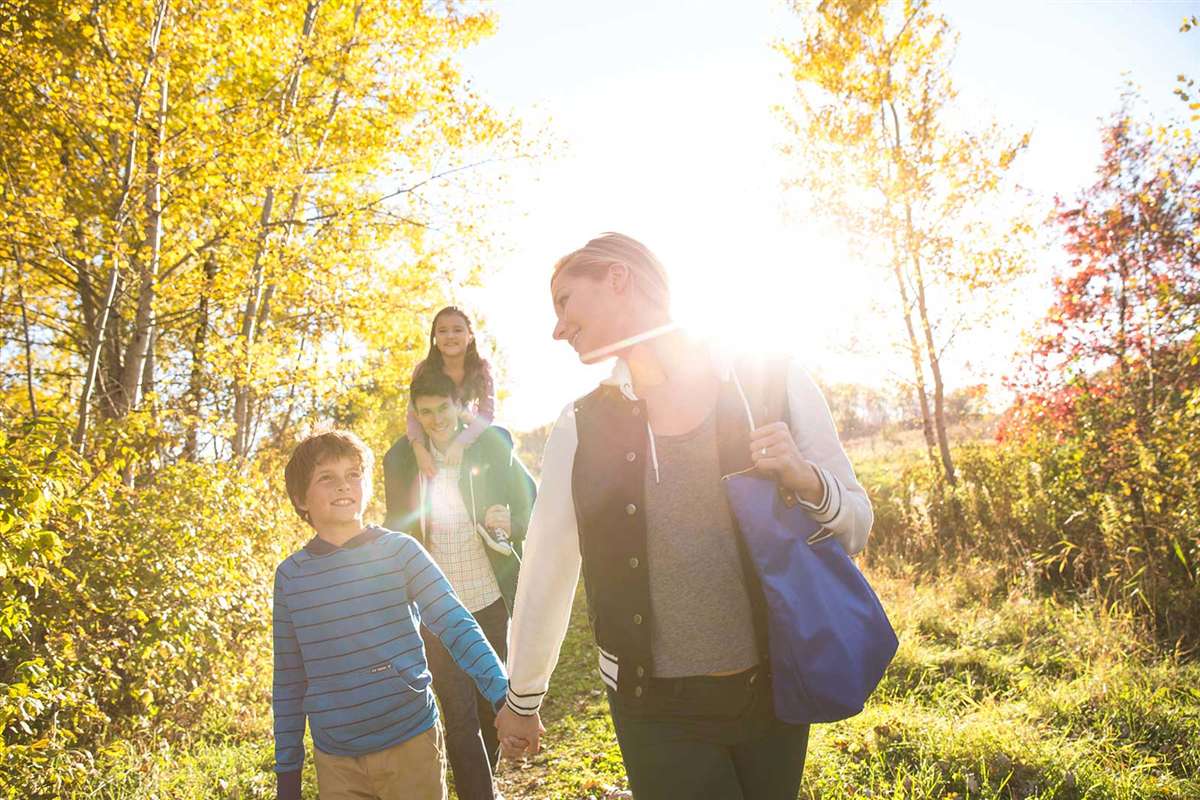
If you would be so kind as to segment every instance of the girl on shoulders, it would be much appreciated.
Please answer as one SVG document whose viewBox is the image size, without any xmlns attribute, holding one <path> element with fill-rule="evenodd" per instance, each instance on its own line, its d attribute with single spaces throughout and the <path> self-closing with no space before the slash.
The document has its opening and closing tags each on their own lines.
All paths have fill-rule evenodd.
<svg viewBox="0 0 1200 800">
<path fill-rule="evenodd" d="M 447 306 L 436 313 L 431 327 L 429 352 L 426 358 L 414 368 L 413 379 L 425 370 L 435 370 L 448 376 L 459 389 L 463 405 L 473 410 L 467 426 L 451 446 L 446 455 L 447 463 L 452 465 L 460 463 L 463 451 L 470 445 L 493 423 L 495 406 L 495 390 L 489 362 L 479 354 L 471 323 L 465 312 L 454 306 Z M 407 435 L 412 444 L 420 471 L 430 478 L 436 474 L 436 468 L 413 404 L 410 397 L 407 413 Z"/>
</svg>

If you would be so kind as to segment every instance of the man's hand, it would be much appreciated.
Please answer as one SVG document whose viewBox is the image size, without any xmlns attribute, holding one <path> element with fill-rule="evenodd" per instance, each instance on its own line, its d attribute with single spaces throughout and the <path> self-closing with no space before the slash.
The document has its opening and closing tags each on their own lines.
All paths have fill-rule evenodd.
<svg viewBox="0 0 1200 800">
<path fill-rule="evenodd" d="M 787 425 L 781 421 L 754 429 L 751 433 L 750 440 L 753 462 L 756 468 L 773 475 L 783 486 L 796 492 L 806 502 L 816 504 L 822 501 L 823 486 L 816 473 L 815 467 L 801 456 Z"/>
<path fill-rule="evenodd" d="M 437 469 L 430 451 L 422 443 L 414 443 L 413 448 L 419 472 L 430 478 L 436 477 Z"/>
<path fill-rule="evenodd" d="M 537 712 L 528 716 L 519 715 L 506 705 L 497 714 L 495 721 L 502 754 L 505 758 L 514 759 L 522 758 L 527 753 L 531 756 L 540 752 L 540 737 L 545 731 Z"/>
<path fill-rule="evenodd" d="M 503 530 L 507 536 L 512 536 L 510 511 L 507 506 L 498 504 L 490 506 L 486 511 L 484 525 L 490 531 L 498 528 Z"/>
</svg>

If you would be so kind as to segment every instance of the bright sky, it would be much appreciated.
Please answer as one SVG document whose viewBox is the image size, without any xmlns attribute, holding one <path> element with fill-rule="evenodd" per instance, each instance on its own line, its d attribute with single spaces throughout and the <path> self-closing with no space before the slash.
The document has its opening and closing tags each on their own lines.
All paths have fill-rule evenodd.
<svg viewBox="0 0 1200 800">
<path fill-rule="evenodd" d="M 479 313 L 485 350 L 500 351 L 508 397 L 500 403 L 499 419 L 519 431 L 551 421 L 565 403 L 589 390 L 611 367 L 582 367 L 569 347 L 550 338 L 554 320 L 547 283 L 552 262 L 599 232 L 617 230 L 638 237 L 654 250 L 672 274 L 676 318 L 701 331 L 767 350 L 793 350 L 826 379 L 880 384 L 903 372 L 890 342 L 901 330 L 879 310 L 882 277 L 851 259 L 840 237 L 821 224 L 788 218 L 780 179 L 788 170 L 777 148 L 785 136 L 771 106 L 790 97 L 783 60 L 769 44 L 796 31 L 799 22 L 778 0 L 715 1 L 613 0 L 600 4 L 539 0 L 503 0 L 492 4 L 499 16 L 499 33 L 463 57 L 464 70 L 484 99 L 550 133 L 555 155 L 514 169 L 506 185 L 510 210 L 492 220 L 508 243 L 480 289 L 462 292 L 461 301 Z M 1099 155 L 1098 120 L 1113 111 L 1126 78 L 1141 84 L 1153 108 L 1176 114 L 1183 107 L 1171 94 L 1178 72 L 1200 76 L 1200 36 L 1177 33 L 1182 17 L 1200 12 L 1200 2 L 981 2 L 960 0 L 942 5 L 961 37 L 955 67 L 960 96 L 969 109 L 1034 135 L 1031 148 L 1020 160 L 1019 180 L 1046 203 L 1056 193 L 1070 196 L 1088 183 Z M 1033 296 L 1002 324 L 958 342 L 952 384 L 992 381 L 1007 370 L 1020 333 L 1047 307 L 1051 252 L 1026 289 Z"/>
</svg>

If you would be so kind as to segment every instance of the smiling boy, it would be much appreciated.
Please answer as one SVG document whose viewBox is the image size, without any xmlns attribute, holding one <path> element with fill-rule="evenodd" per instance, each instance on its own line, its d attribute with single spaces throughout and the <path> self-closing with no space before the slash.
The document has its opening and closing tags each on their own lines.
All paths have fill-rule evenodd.
<svg viewBox="0 0 1200 800">
<path fill-rule="evenodd" d="M 308 438 L 296 448 L 284 472 L 291 504 L 317 535 L 276 569 L 274 589 L 274 670 L 273 705 L 278 798 L 299 800 L 306 721 L 313 739 L 320 798 L 425 798 L 441 800 L 446 797 L 444 747 L 420 630 L 422 623 L 433 632 L 486 698 L 495 705 L 504 699 L 507 684 L 503 666 L 472 616 L 460 603 L 440 569 L 421 545 L 410 536 L 363 524 L 363 513 L 370 496 L 373 455 L 351 432 L 333 431 Z"/>
</svg>

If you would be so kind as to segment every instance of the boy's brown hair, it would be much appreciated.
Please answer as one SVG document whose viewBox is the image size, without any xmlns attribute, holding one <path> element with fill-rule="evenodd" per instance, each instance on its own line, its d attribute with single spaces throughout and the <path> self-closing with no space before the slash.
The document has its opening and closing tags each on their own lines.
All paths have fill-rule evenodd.
<svg viewBox="0 0 1200 800">
<path fill-rule="evenodd" d="M 320 463 L 341 457 L 357 459 L 365 476 L 369 477 L 374 465 L 374 456 L 370 448 L 353 432 L 341 430 L 332 430 L 310 436 L 302 441 L 294 450 L 285 468 L 285 485 L 290 500 L 298 515 L 307 522 L 310 522 L 307 512 L 301 509 L 299 503 L 303 501 L 314 472 Z"/>
</svg>

